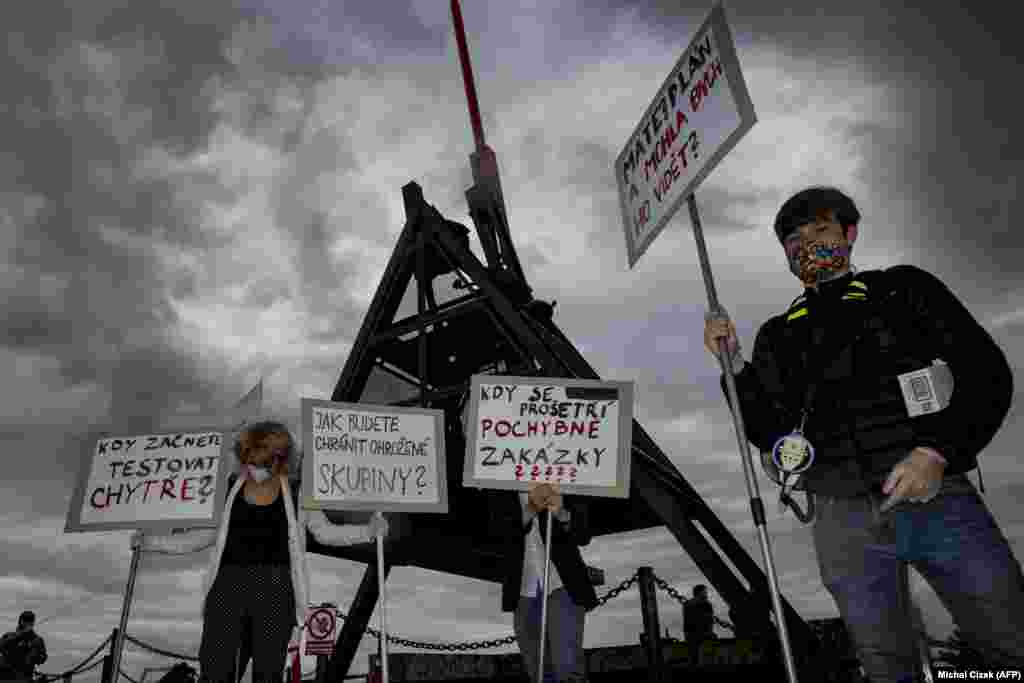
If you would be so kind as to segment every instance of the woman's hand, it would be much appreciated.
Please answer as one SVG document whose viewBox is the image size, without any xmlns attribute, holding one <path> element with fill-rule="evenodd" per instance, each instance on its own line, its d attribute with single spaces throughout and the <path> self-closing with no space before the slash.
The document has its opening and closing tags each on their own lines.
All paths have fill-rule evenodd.
<svg viewBox="0 0 1024 683">
<path fill-rule="evenodd" d="M 536 514 L 546 509 L 556 515 L 562 508 L 562 498 L 557 484 L 549 483 L 532 483 L 528 496 L 528 505 L 531 511 Z"/>
<path fill-rule="evenodd" d="M 367 525 L 368 532 L 371 538 L 375 538 L 378 536 L 386 537 L 389 531 L 389 524 L 383 515 L 374 514 Z"/>
</svg>

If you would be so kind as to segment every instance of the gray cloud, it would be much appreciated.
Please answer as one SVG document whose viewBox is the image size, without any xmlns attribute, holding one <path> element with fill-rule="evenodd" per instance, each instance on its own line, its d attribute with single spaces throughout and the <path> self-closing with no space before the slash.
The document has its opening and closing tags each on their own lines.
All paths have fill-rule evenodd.
<svg viewBox="0 0 1024 683">
<path fill-rule="evenodd" d="M 54 538 L 81 459 L 101 422 L 146 426 L 189 403 L 203 412 L 229 405 L 261 374 L 268 379 L 266 409 L 298 423 L 297 394 L 330 393 L 402 222 L 400 186 L 414 178 L 447 217 L 465 223 L 471 140 L 446 3 L 153 2 L 34 4 L 0 9 L 12 40 L 0 72 L 10 94 L 0 112 L 8 143 L 0 154 L 0 242 L 5 248 L 2 350 L 10 368 L 0 409 L 0 441 L 12 452 L 28 454 L 9 478 L 1 510 L 11 529 L 51 520 L 2 544 L 9 571 L 102 597 L 81 621 L 52 622 L 67 651 L 52 658 L 57 669 L 83 648 L 82 642 L 118 619 L 117 582 L 127 578 L 125 539 L 104 534 Z M 1016 369 L 1024 366 L 1019 334 L 1021 240 L 1009 221 L 1018 204 L 1022 153 L 1013 131 L 1022 113 L 1011 84 L 1016 63 L 1009 11 L 993 5 L 926 7 L 806 3 L 784 12 L 745 0 L 727 7 L 747 77 L 793 79 L 786 87 L 751 80 L 761 122 L 697 194 L 720 289 L 748 348 L 758 325 L 798 293 L 765 232 L 775 209 L 814 163 L 795 153 L 809 145 L 841 145 L 820 155 L 837 182 L 859 184 L 864 261 L 897 253 L 934 271 L 984 319 L 1001 321 L 994 333 Z M 515 240 L 538 297 L 559 300 L 556 320 L 604 375 L 637 380 L 641 417 L 658 442 L 757 559 L 729 415 L 699 335 L 705 301 L 684 207 L 635 271 L 625 272 L 621 221 L 610 166 L 619 149 L 614 124 L 629 132 L 648 95 L 637 83 L 659 82 L 707 9 L 670 3 L 567 3 L 528 9 L 465 2 L 464 10 L 489 140 L 499 155 Z M 410 570 L 394 579 L 394 613 L 450 621 L 452 639 L 471 639 L 459 628 L 510 630 L 492 585 Z M 137 618 L 149 641 L 176 650 L 198 642 L 198 622 L 176 601 L 205 562 L 206 555 L 148 563 Z M 641 559 L 684 588 L 701 577 L 664 529 L 596 540 L 585 552 L 620 581 Z M 783 583 L 806 616 L 828 616 L 835 609 L 817 581 L 807 529 L 776 515 L 770 521 Z M 1012 503 L 1019 484 L 1020 399 L 984 459 L 992 505 L 1015 545 L 1022 526 Z M 625 596 L 588 622 L 588 643 L 632 642 L 640 622 L 635 596 Z M 323 590 L 349 600 L 362 567 L 318 561 Z M 422 587 L 435 584 L 459 601 L 424 600 Z M 409 618 L 407 635 L 429 639 L 430 626 Z M 16 599 L 41 601 L 46 589 L 30 587 Z M 604 118 L 628 97 L 621 122 Z M 661 53 L 671 56 L 653 75 L 645 71 Z"/>
</svg>

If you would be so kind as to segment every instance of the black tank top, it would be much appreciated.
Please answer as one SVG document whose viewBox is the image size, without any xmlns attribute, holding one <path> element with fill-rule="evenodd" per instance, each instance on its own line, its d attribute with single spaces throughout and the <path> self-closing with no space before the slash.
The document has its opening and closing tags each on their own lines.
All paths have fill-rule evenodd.
<svg viewBox="0 0 1024 683">
<path fill-rule="evenodd" d="M 239 491 L 231 509 L 226 545 L 221 564 L 243 565 L 266 564 L 289 565 L 290 561 L 288 542 L 288 529 L 283 490 L 278 496 L 276 501 L 268 505 L 255 505 L 246 500 L 242 491 Z"/>
</svg>

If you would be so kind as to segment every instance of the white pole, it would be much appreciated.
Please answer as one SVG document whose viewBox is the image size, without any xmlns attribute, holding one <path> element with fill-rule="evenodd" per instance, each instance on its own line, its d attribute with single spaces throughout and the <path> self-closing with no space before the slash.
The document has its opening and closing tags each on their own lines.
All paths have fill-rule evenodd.
<svg viewBox="0 0 1024 683">
<path fill-rule="evenodd" d="M 542 586 L 542 607 L 540 639 L 537 683 L 542 683 L 544 676 L 544 667 L 547 625 L 548 590 L 550 571 L 550 557 L 552 533 L 552 514 L 549 509 L 546 522 L 544 574 Z"/>
<path fill-rule="evenodd" d="M 733 417 L 734 428 L 741 456 L 746 486 L 759 539 L 770 591 L 770 595 L 781 644 L 784 663 L 789 683 L 798 683 L 798 679 L 770 541 L 767 531 L 763 504 L 761 500 L 749 445 L 746 435 L 734 377 L 730 365 L 726 339 L 719 339 L 719 360 L 725 380 L 729 406 Z M 709 303 L 709 312 L 719 312 L 721 309 L 715 288 L 695 196 L 692 192 L 688 197 L 688 207 Z"/>
<path fill-rule="evenodd" d="M 120 671 L 125 639 L 125 631 L 132 601 L 141 553 L 139 548 L 134 548 L 133 552 L 129 577 L 125 593 L 116 641 L 114 645 L 112 676 L 113 680 L 107 683 L 119 683 Z"/>
<path fill-rule="evenodd" d="M 382 667 L 383 683 L 389 683 L 388 648 L 386 622 L 386 588 L 384 560 L 384 536 L 378 532 L 376 537 L 379 593 L 379 611 Z M 382 520 L 384 515 L 380 512 L 375 512 L 375 516 Z"/>
</svg>

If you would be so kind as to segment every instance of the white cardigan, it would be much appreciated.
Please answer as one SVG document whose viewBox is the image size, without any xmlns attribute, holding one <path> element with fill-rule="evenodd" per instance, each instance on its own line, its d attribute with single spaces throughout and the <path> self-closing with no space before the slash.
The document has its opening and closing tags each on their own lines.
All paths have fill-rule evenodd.
<svg viewBox="0 0 1024 683">
<path fill-rule="evenodd" d="M 290 484 L 286 476 L 280 476 L 288 527 L 290 564 L 296 611 L 296 627 L 301 629 L 305 619 L 310 583 L 308 566 L 306 562 L 306 537 L 303 529 L 308 528 L 316 540 L 323 545 L 340 546 L 371 542 L 375 540 L 366 525 L 337 525 L 330 522 L 322 510 L 308 511 L 300 507 L 296 518 Z M 228 493 L 220 526 L 216 529 L 194 529 L 166 536 L 145 536 L 142 550 L 172 554 L 183 554 L 197 551 L 216 544 L 203 587 L 203 606 L 217 575 L 226 543 L 232 505 L 249 475 L 239 477 Z"/>
</svg>

